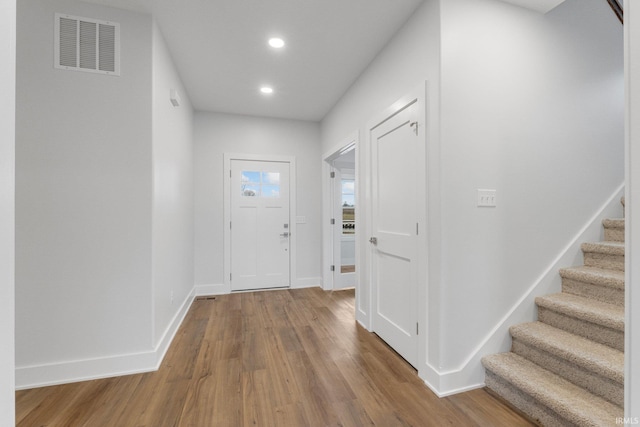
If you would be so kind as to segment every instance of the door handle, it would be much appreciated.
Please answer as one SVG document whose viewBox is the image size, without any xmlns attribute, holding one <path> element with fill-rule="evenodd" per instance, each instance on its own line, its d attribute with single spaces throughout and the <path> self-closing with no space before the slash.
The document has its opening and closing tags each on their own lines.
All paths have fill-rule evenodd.
<svg viewBox="0 0 640 427">
<path fill-rule="evenodd" d="M 371 237 L 369 240 L 369 242 L 375 245 L 377 245 L 378 242 L 377 237 Z"/>
<path fill-rule="evenodd" d="M 282 237 L 289 237 L 290 233 L 289 232 L 285 232 L 279 235 Z"/>
</svg>

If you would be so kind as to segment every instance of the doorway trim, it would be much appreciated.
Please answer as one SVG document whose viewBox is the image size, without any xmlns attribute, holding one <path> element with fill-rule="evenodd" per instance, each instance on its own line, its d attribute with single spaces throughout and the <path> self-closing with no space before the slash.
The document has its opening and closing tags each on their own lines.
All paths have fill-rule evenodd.
<svg viewBox="0 0 640 427">
<path fill-rule="evenodd" d="M 297 259 L 297 245 L 296 208 L 297 204 L 296 197 L 296 162 L 294 156 L 267 155 L 255 154 L 231 153 L 224 153 L 223 184 L 223 227 L 224 263 L 223 280 L 225 293 L 231 293 L 231 232 L 230 228 L 231 220 L 231 193 L 230 189 L 231 183 L 231 162 L 234 160 L 241 160 L 289 163 L 290 167 L 289 181 L 290 185 L 289 193 L 290 197 L 289 205 L 290 227 L 290 287 L 293 288 L 297 279 L 296 261 Z"/>
<path fill-rule="evenodd" d="M 356 207 L 360 203 L 359 178 L 359 131 L 356 130 L 343 139 L 335 146 L 322 155 L 322 185 L 323 207 L 322 219 L 323 247 L 323 259 L 322 268 L 323 290 L 334 290 L 334 273 L 331 269 L 332 264 L 338 268 L 338 264 L 335 263 L 333 245 L 333 228 L 331 221 L 334 211 L 332 201 L 333 182 L 330 175 L 334 170 L 332 162 L 342 154 L 352 149 L 356 149 L 355 174 L 356 180 L 355 184 L 356 190 Z M 356 239 L 356 266 L 360 266 L 360 252 L 357 236 Z M 359 289 L 358 275 L 356 275 L 356 308 L 358 299 Z M 356 232 L 356 236 L 360 233 Z"/>
</svg>

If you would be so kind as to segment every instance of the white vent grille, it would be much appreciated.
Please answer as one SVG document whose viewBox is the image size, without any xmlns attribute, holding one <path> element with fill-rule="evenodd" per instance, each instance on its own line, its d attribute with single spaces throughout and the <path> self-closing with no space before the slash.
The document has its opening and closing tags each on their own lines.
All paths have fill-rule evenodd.
<svg viewBox="0 0 640 427">
<path fill-rule="evenodd" d="M 115 75 L 120 75 L 120 39 L 120 28 L 118 23 L 104 21 L 61 14 L 55 14 L 55 68 Z"/>
</svg>

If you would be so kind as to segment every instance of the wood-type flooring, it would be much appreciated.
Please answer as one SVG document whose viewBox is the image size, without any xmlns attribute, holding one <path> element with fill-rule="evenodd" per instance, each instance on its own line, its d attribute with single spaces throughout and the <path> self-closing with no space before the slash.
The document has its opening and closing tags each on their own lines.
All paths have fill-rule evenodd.
<svg viewBox="0 0 640 427">
<path fill-rule="evenodd" d="M 272 426 L 294 427 L 307 426 L 531 426 L 529 422 L 482 389 L 438 399 L 418 377 L 416 371 L 375 335 L 368 332 L 354 321 L 354 290 L 326 292 L 318 288 L 230 294 L 194 301 L 159 370 L 155 372 L 18 391 L 16 395 L 16 418 L 18 426 L 156 427 L 195 426 L 201 427 Z"/>
</svg>

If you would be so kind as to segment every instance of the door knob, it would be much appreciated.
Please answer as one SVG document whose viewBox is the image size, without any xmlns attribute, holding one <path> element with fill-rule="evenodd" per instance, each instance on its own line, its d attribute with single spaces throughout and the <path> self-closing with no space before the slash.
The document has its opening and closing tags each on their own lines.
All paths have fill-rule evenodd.
<svg viewBox="0 0 640 427">
<path fill-rule="evenodd" d="M 369 240 L 369 242 L 375 245 L 377 245 L 378 241 L 377 242 L 377 237 L 371 237 Z"/>
<path fill-rule="evenodd" d="M 282 237 L 289 237 L 290 233 L 289 232 L 285 232 L 279 235 Z"/>
</svg>

